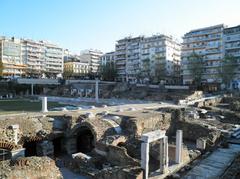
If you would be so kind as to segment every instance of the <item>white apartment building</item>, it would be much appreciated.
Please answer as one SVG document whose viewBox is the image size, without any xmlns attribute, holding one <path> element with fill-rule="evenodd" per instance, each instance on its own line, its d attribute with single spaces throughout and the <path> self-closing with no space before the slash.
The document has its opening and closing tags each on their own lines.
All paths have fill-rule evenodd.
<svg viewBox="0 0 240 179">
<path fill-rule="evenodd" d="M 185 34 L 183 38 L 182 55 L 182 62 L 181 66 L 182 70 L 183 84 L 191 84 L 193 83 L 193 79 L 191 74 L 189 70 L 189 66 L 188 59 L 193 53 L 195 53 L 203 57 L 204 63 L 204 71 L 203 75 L 202 82 L 207 84 L 212 83 L 220 83 L 221 81 L 218 76 L 218 68 L 224 56 L 223 30 L 225 26 L 223 24 L 199 29 L 193 30 Z"/>
<path fill-rule="evenodd" d="M 237 26 L 229 28 L 225 28 L 224 31 L 224 51 L 225 55 L 229 55 L 238 58 L 238 63 L 240 64 L 240 25 L 238 26 Z M 240 88 L 240 66 L 239 64 L 238 67 L 236 71 L 235 77 L 232 84 L 234 88 Z"/>
<path fill-rule="evenodd" d="M 51 43 L 45 42 L 45 71 L 46 73 L 54 75 L 54 76 L 58 74 L 62 74 L 63 72 L 63 67 L 64 63 L 63 61 L 64 55 L 64 50 L 56 45 Z"/>
<path fill-rule="evenodd" d="M 44 44 L 43 42 L 39 42 L 28 39 L 22 39 L 21 43 L 22 45 L 22 57 L 24 64 L 28 65 L 27 66 L 26 71 L 27 75 L 40 75 L 45 72 L 45 49 Z"/>
<path fill-rule="evenodd" d="M 171 37 L 164 35 L 155 35 L 150 37 L 146 37 L 142 36 L 134 38 L 127 38 L 117 41 L 116 48 L 116 56 L 115 60 L 118 73 L 118 80 L 129 81 L 135 81 L 139 76 L 147 78 L 158 83 L 159 81 L 159 74 L 161 79 L 165 83 L 172 84 L 176 84 L 180 82 L 180 65 L 181 45 L 178 43 Z M 161 70 L 161 72 L 158 71 Z"/>
<path fill-rule="evenodd" d="M 26 67 L 23 60 L 22 61 L 21 50 L 21 44 L 20 39 L 3 37 L 0 37 L 0 60 L 3 66 L 3 70 L 2 72 L 3 77 L 18 77 L 24 75 L 25 75 L 25 67 Z"/>
<path fill-rule="evenodd" d="M 109 52 L 104 54 L 100 57 L 100 61 L 101 65 L 106 65 L 108 63 L 115 63 L 115 52 Z"/>
<path fill-rule="evenodd" d="M 39 76 L 43 74 L 45 74 L 49 76 L 55 76 L 59 74 L 63 73 L 63 53 L 64 53 L 63 49 L 54 44 L 48 43 L 50 42 L 40 41 L 36 41 L 27 39 L 23 39 L 21 40 L 22 48 L 22 58 L 24 62 L 27 66 L 26 73 L 27 71 L 27 75 L 34 76 L 34 75 Z"/>
<path fill-rule="evenodd" d="M 141 63 L 141 42 L 143 41 L 144 37 L 135 37 L 137 38 L 133 38 L 129 39 L 129 40 L 126 47 L 126 80 L 132 82 L 130 81 L 135 81 L 135 80 L 137 77 L 138 73 L 140 73 Z"/>
<path fill-rule="evenodd" d="M 85 50 L 81 52 L 80 59 L 81 62 L 88 62 L 90 67 L 90 73 L 95 74 L 98 72 L 100 64 L 100 57 L 104 54 L 101 51 L 97 50 Z"/>
<path fill-rule="evenodd" d="M 156 78 L 160 78 L 164 83 L 169 84 L 179 84 L 180 82 L 180 72 L 181 50 L 181 45 L 175 40 L 171 37 L 164 35 L 155 35 L 155 36 L 144 38 L 142 43 L 141 44 L 141 63 L 140 65 L 143 70 L 147 63 L 147 65 L 150 70 L 150 74 L 153 78 L 152 81 L 157 81 L 153 79 Z M 160 70 L 164 70 L 161 73 Z"/>
<path fill-rule="evenodd" d="M 115 46 L 115 53 L 116 57 L 115 57 L 117 73 L 118 77 L 117 80 L 120 81 L 126 81 L 126 66 L 127 56 L 126 49 L 129 43 L 131 43 L 131 38 L 123 38 L 125 39 L 118 40 L 116 45 Z"/>
</svg>

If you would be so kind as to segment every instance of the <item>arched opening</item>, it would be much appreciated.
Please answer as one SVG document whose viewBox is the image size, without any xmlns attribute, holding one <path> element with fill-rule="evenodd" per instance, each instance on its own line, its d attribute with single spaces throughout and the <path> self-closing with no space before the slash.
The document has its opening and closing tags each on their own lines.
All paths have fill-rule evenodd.
<svg viewBox="0 0 240 179">
<path fill-rule="evenodd" d="M 0 148 L 0 161 L 11 159 L 11 152 L 10 151 L 6 149 Z"/>
<path fill-rule="evenodd" d="M 87 153 L 91 152 L 94 148 L 95 147 L 94 144 L 94 136 L 91 130 L 87 127 L 80 127 L 80 128 L 77 133 L 77 152 Z"/>
<path fill-rule="evenodd" d="M 57 157 L 61 156 L 63 153 L 63 137 L 58 137 L 54 139 L 53 139 L 52 143 L 53 141 L 54 151 L 54 156 Z"/>
<path fill-rule="evenodd" d="M 30 142 L 26 142 L 23 144 L 23 148 L 25 148 L 25 156 L 27 157 L 32 156 L 36 156 L 37 154 L 37 149 L 36 151 L 37 147 L 36 141 L 28 141 Z"/>
<path fill-rule="evenodd" d="M 119 147 L 125 147 L 125 143 L 124 142 L 120 142 L 116 145 Z"/>
</svg>

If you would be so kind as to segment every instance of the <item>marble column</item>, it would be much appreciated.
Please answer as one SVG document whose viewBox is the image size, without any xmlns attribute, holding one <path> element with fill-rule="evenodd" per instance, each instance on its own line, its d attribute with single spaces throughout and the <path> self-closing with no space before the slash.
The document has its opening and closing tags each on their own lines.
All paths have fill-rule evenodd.
<svg viewBox="0 0 240 179">
<path fill-rule="evenodd" d="M 144 179 L 148 179 L 149 167 L 149 143 L 145 142 L 144 141 L 141 145 L 141 166 L 144 170 Z"/>
<path fill-rule="evenodd" d="M 95 90 L 95 100 L 97 104 L 99 100 L 99 81 L 100 80 L 96 79 Z"/>
<path fill-rule="evenodd" d="M 182 130 L 177 130 L 176 137 L 176 155 L 175 162 L 179 164 L 182 162 Z"/>
<path fill-rule="evenodd" d="M 159 155 L 160 159 L 160 171 L 161 173 L 165 173 L 167 171 L 168 165 L 168 138 L 166 135 L 164 138 L 160 139 L 160 157 Z"/>
<path fill-rule="evenodd" d="M 47 105 L 47 97 L 42 97 L 42 112 L 48 112 Z"/>
<path fill-rule="evenodd" d="M 34 86 L 35 85 L 31 84 L 31 96 L 35 95 L 34 94 Z"/>
</svg>

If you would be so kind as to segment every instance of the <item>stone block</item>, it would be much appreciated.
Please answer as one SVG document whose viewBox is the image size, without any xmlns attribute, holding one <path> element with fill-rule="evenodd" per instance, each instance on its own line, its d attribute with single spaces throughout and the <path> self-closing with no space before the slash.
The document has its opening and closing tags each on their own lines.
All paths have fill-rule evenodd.
<svg viewBox="0 0 240 179">
<path fill-rule="evenodd" d="M 20 148 L 22 149 L 13 150 L 11 151 L 12 159 L 15 160 L 20 157 L 25 157 L 25 148 Z"/>
<path fill-rule="evenodd" d="M 202 138 L 200 138 L 196 140 L 196 148 L 201 150 L 205 150 L 206 148 L 206 140 Z"/>
<path fill-rule="evenodd" d="M 166 133 L 166 131 L 161 130 L 157 130 L 155 131 L 149 132 L 142 135 L 141 140 L 147 143 L 150 143 L 164 137 Z"/>
</svg>

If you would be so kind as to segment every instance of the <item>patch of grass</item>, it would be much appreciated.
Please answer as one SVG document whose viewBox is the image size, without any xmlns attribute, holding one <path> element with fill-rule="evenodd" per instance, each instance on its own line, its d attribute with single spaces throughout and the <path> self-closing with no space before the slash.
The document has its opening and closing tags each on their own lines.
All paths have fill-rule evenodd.
<svg viewBox="0 0 240 179">
<path fill-rule="evenodd" d="M 14 99 L 12 100 L 0 100 L 0 113 L 9 114 L 7 113 L 20 112 L 37 112 L 41 111 L 42 107 L 42 105 L 41 101 L 31 101 L 27 99 Z M 50 109 L 56 107 L 61 107 L 65 105 L 61 104 L 60 104 L 56 102 L 48 102 L 48 109 Z"/>
</svg>

